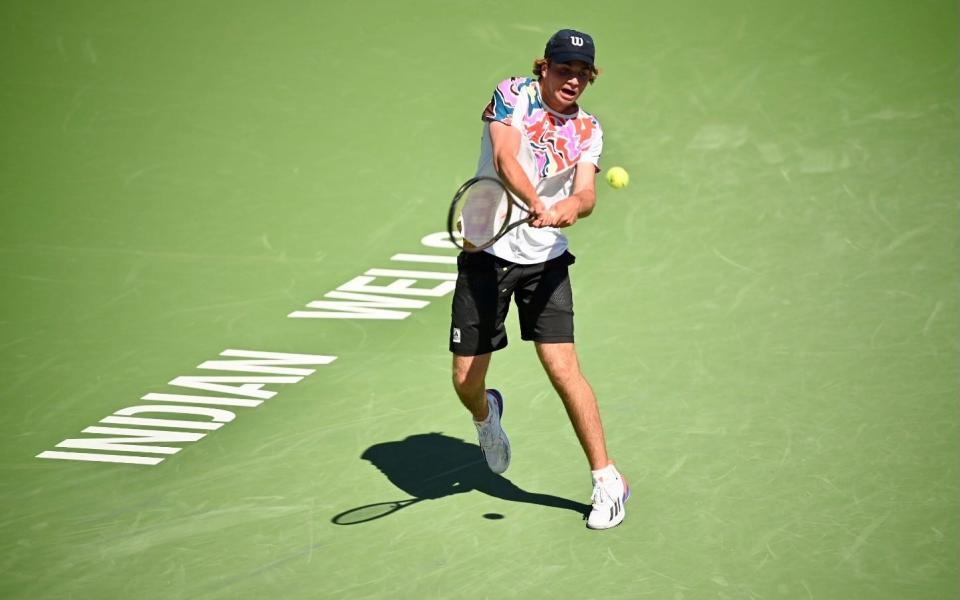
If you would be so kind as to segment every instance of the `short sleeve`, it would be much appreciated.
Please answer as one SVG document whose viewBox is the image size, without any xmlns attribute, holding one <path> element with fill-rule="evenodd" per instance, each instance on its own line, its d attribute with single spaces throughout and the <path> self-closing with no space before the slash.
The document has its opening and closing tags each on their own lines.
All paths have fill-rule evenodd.
<svg viewBox="0 0 960 600">
<path fill-rule="evenodd" d="M 491 100 L 483 111 L 482 118 L 485 121 L 498 121 L 510 125 L 513 113 L 520 95 L 520 87 L 526 80 L 522 78 L 509 78 L 501 82 L 494 91 Z"/>
<path fill-rule="evenodd" d="M 582 147 L 582 151 L 577 163 L 589 163 L 595 166 L 598 171 L 600 170 L 600 159 L 603 148 L 603 133 L 598 120 L 591 116 L 588 121 L 585 121 L 585 131 L 583 131 L 581 139 L 585 139 L 586 143 Z"/>
</svg>

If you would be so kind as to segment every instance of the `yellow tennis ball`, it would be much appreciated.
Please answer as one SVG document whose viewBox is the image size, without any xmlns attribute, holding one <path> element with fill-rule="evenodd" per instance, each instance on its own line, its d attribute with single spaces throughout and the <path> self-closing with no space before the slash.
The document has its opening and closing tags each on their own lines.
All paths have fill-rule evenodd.
<svg viewBox="0 0 960 600">
<path fill-rule="evenodd" d="M 629 175 L 626 170 L 621 167 L 611 167 L 606 174 L 606 179 L 610 186 L 616 189 L 620 189 L 626 187 L 629 182 Z"/>
</svg>

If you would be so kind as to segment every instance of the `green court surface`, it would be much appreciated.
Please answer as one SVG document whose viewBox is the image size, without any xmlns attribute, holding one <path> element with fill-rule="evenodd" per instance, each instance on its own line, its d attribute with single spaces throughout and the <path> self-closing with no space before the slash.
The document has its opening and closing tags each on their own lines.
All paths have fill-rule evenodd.
<svg viewBox="0 0 960 600">
<path fill-rule="evenodd" d="M 0 220 L 0 399 L 4 405 L 0 534 L 0 597 L 32 599 L 145 598 L 426 598 L 887 599 L 958 598 L 958 319 L 960 159 L 957 4 L 930 0 L 560 2 L 102 2 L 5 2 L 0 9 Z M 503 390 L 514 464 L 501 478 L 483 467 L 473 426 L 450 388 L 447 335 L 453 250 L 436 243 L 451 194 L 475 169 L 483 108 L 499 79 L 528 72 L 550 34 L 565 26 L 593 33 L 603 74 L 581 101 L 605 126 L 604 166 L 625 166 L 633 181 L 622 191 L 600 185 L 596 213 L 571 229 L 578 350 L 601 404 L 609 449 L 634 489 L 625 523 L 609 532 L 588 531 L 580 513 L 590 497 L 590 473 L 560 402 L 512 320 L 510 347 L 495 356 L 489 383 Z M 395 271 L 417 271 L 392 315 L 406 318 L 297 318 L 334 290 L 403 284 Z M 96 427 L 155 431 L 178 440 L 96 450 Z M 156 465 L 64 460 L 56 451 L 144 459 Z M 283 366 L 256 360 L 256 352 L 308 355 Z"/>
</svg>

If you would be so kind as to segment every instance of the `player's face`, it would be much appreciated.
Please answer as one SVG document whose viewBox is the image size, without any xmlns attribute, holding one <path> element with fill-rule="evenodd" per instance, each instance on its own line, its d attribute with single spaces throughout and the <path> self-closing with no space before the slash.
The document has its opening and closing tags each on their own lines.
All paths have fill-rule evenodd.
<svg viewBox="0 0 960 600">
<path fill-rule="evenodd" d="M 591 72 L 589 65 L 581 61 L 575 61 L 568 63 L 549 63 L 542 68 L 541 91 L 544 99 L 553 110 L 562 113 L 573 113 L 576 109 L 576 102 L 589 83 Z"/>
</svg>

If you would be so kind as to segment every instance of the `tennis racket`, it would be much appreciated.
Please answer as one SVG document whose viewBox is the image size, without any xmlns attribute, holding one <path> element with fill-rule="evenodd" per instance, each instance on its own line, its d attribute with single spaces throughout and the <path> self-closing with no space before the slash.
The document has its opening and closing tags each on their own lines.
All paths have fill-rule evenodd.
<svg viewBox="0 0 960 600">
<path fill-rule="evenodd" d="M 528 207 L 514 196 L 498 178 L 481 176 L 470 179 L 459 188 L 454 196 L 448 215 L 447 226 L 450 238 L 456 246 L 467 252 L 478 252 L 490 247 L 511 230 L 532 220 Z"/>
</svg>

